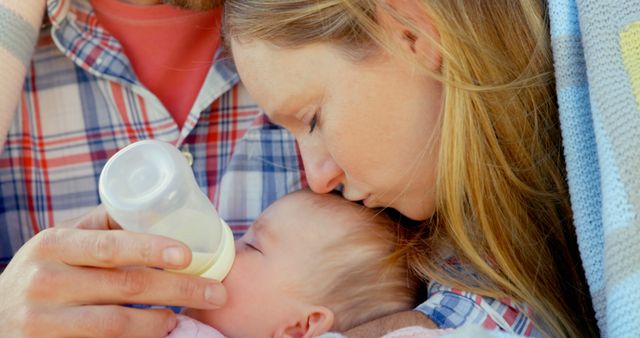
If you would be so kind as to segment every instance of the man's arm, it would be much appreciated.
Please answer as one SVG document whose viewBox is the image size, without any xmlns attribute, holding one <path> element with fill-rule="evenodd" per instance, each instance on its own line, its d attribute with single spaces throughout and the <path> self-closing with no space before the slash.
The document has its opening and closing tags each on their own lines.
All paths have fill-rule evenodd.
<svg viewBox="0 0 640 338">
<path fill-rule="evenodd" d="M 43 16 L 45 7 L 45 0 L 0 0 L 0 49 L 0 93 L 4 93 L 0 98 L 0 153 L 2 151 L 8 130 L 11 125 L 29 64 L 34 50 Z"/>
<path fill-rule="evenodd" d="M 427 328 L 436 329 L 437 327 L 433 321 L 423 314 L 417 311 L 406 311 L 387 316 L 359 326 L 344 333 L 344 335 L 350 338 L 361 338 L 380 337 L 392 331 L 409 326 L 421 326 Z"/>
</svg>

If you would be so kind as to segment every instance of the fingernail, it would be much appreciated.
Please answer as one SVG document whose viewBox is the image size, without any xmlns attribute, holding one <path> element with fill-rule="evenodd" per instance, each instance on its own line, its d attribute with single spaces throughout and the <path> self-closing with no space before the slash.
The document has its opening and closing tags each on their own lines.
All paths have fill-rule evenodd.
<svg viewBox="0 0 640 338">
<path fill-rule="evenodd" d="M 172 331 L 176 328 L 177 324 L 177 317 L 175 316 L 171 316 L 168 322 L 167 333 L 168 331 L 168 333 Z"/>
<path fill-rule="evenodd" d="M 178 247 L 170 247 L 163 250 L 163 258 L 164 262 L 173 266 L 180 266 L 184 264 L 185 256 L 184 251 L 182 248 Z"/>
<path fill-rule="evenodd" d="M 226 300 L 226 290 L 222 284 L 209 284 L 205 289 L 205 300 L 213 305 L 220 306 L 224 304 Z"/>
</svg>

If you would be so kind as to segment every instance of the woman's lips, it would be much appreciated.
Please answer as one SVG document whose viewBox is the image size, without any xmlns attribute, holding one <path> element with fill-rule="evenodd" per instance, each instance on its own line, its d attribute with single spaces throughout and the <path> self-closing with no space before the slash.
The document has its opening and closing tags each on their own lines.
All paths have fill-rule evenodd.
<svg viewBox="0 0 640 338">
<path fill-rule="evenodd" d="M 361 195 L 357 197 L 350 196 L 347 194 L 343 194 L 344 198 L 353 202 L 359 202 L 361 203 L 368 208 L 374 208 L 378 207 L 378 204 L 372 194 L 367 194 Z"/>
</svg>

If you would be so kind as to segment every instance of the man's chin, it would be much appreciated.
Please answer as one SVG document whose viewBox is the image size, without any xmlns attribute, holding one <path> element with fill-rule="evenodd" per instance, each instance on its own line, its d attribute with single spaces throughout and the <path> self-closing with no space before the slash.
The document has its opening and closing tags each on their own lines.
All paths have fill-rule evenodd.
<svg viewBox="0 0 640 338">
<path fill-rule="evenodd" d="M 209 10 L 221 6 L 224 2 L 224 0 L 164 0 L 164 3 L 168 4 L 185 9 L 202 11 Z"/>
</svg>

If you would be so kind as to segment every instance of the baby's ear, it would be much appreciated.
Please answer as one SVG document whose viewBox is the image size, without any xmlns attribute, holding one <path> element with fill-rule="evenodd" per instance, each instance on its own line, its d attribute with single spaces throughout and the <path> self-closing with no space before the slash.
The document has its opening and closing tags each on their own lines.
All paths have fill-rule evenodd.
<svg viewBox="0 0 640 338">
<path fill-rule="evenodd" d="M 273 338 L 310 338 L 315 337 L 327 332 L 332 328 L 334 321 L 334 315 L 332 311 L 325 307 L 321 306 L 310 306 L 305 312 L 301 313 L 299 319 L 281 325 L 274 334 Z"/>
</svg>

